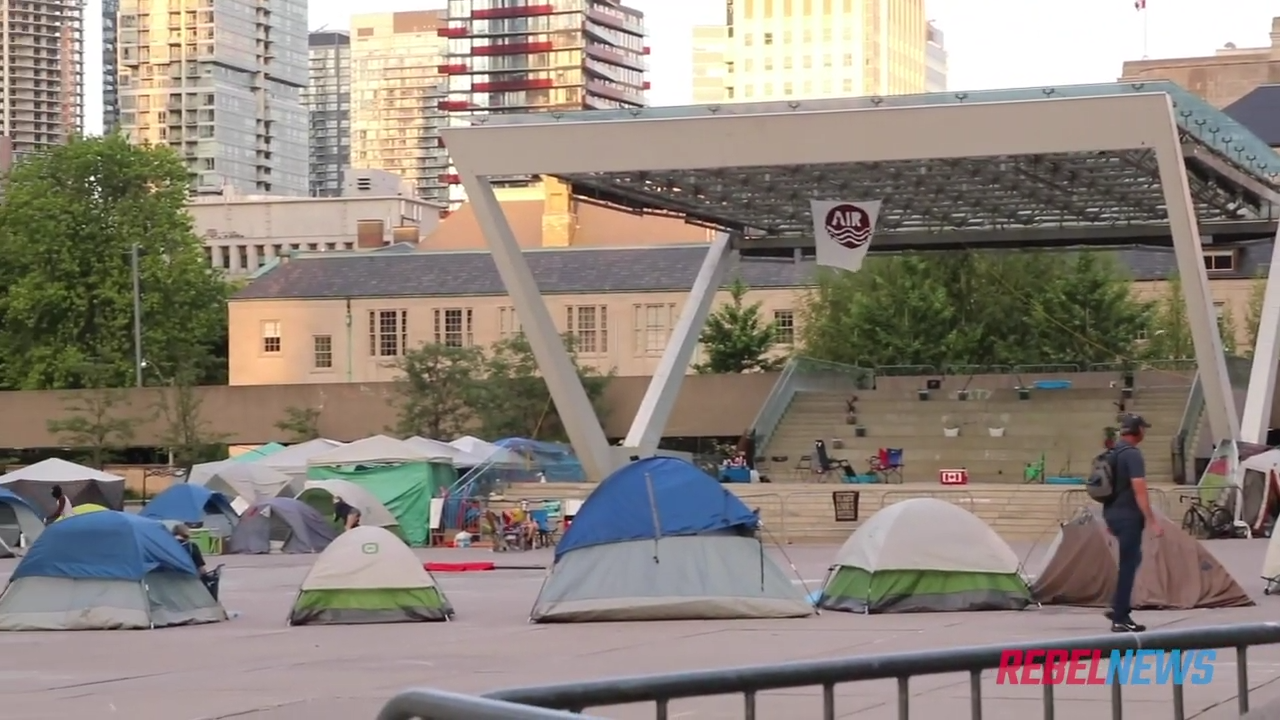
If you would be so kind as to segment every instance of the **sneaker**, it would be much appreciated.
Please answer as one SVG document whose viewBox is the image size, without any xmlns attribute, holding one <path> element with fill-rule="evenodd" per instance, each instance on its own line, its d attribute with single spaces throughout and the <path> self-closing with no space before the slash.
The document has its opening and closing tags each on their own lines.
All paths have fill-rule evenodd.
<svg viewBox="0 0 1280 720">
<path fill-rule="evenodd" d="M 1146 626 L 1136 623 L 1131 618 L 1121 621 L 1112 620 L 1111 632 L 1122 633 L 1126 632 L 1133 633 L 1142 632 L 1146 630 Z"/>
</svg>

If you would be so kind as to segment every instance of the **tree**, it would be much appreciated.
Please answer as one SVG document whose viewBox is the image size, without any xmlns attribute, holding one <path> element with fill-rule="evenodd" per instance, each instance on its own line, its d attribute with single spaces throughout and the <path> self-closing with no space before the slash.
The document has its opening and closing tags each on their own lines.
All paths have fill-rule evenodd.
<svg viewBox="0 0 1280 720">
<path fill-rule="evenodd" d="M 1237 338 L 1239 333 L 1232 309 L 1228 306 L 1224 306 L 1218 317 L 1218 327 L 1223 346 L 1224 354 L 1228 357 L 1238 356 Z"/>
<path fill-rule="evenodd" d="M 492 344 L 484 364 L 484 381 L 478 388 L 474 406 L 482 435 L 493 438 L 518 437 L 555 441 L 568 439 L 563 424 L 545 381 L 538 371 L 536 359 L 525 336 L 518 335 Z M 598 417 L 604 412 L 603 396 L 612 375 L 603 375 L 593 368 L 578 362 L 575 344 L 571 336 L 565 335 L 564 341 L 588 397 Z"/>
<path fill-rule="evenodd" d="M 1113 260 L 1096 254 L 1006 253 L 909 254 L 869 260 L 860 273 L 821 271 L 816 287 L 801 305 L 800 350 L 807 356 L 841 363 L 868 366 L 929 366 L 941 370 L 947 366 L 997 366 L 1070 363 L 1082 366 L 1124 358 L 1146 320 L 1147 308 L 1130 297 L 1130 286 Z"/>
<path fill-rule="evenodd" d="M 729 286 L 730 302 L 722 306 L 710 315 L 700 336 L 707 358 L 706 362 L 695 365 L 695 372 L 707 374 L 725 374 L 774 371 L 786 361 L 767 356 L 775 344 L 776 328 L 773 322 L 765 322 L 760 311 L 761 303 L 746 304 L 744 300 L 749 288 L 739 277 Z"/>
<path fill-rule="evenodd" d="M 220 446 L 228 436 L 216 431 L 204 420 L 202 412 L 203 401 L 193 382 L 198 373 L 197 366 L 192 365 L 169 378 L 169 386 L 157 388 L 155 406 L 157 417 L 162 423 L 161 438 L 171 457 L 171 464 L 178 467 L 189 467 L 193 464 L 223 456 Z"/>
<path fill-rule="evenodd" d="M 58 442 L 87 452 L 90 465 L 98 469 L 102 469 L 111 453 L 122 450 L 131 442 L 140 419 L 135 416 L 124 414 L 128 407 L 128 396 L 123 390 L 102 389 L 77 393 L 66 398 L 65 410 L 69 413 L 68 417 L 46 421 L 49 434 L 57 436 Z"/>
<path fill-rule="evenodd" d="M 401 372 L 396 384 L 398 415 L 397 423 L 391 431 L 403 437 L 419 435 L 434 439 L 452 438 L 464 433 L 473 417 L 473 407 L 477 391 L 477 382 L 484 372 L 484 359 L 481 350 L 471 347 L 453 347 L 437 343 L 427 343 L 406 353 L 393 365 Z"/>
<path fill-rule="evenodd" d="M 0 285 L 7 289 L 0 297 L 0 356 L 7 360 L 0 368 L 0 384 L 13 389 L 69 389 L 89 387 L 99 379 L 108 387 L 131 385 L 134 380 L 132 247 L 138 245 L 145 358 L 170 368 L 186 353 L 202 359 L 201 377 L 215 370 L 211 347 L 225 331 L 227 286 L 210 266 L 185 208 L 190 180 L 183 160 L 167 147 L 133 146 L 121 135 L 76 140 L 18 163 L 8 176 L 0 212 Z M 93 358 L 111 358 L 111 367 L 90 377 L 81 370 Z"/>
<path fill-rule="evenodd" d="M 1267 280 L 1266 276 L 1259 276 L 1252 281 L 1247 304 L 1247 311 L 1245 321 L 1245 336 L 1247 345 L 1245 355 L 1247 357 L 1252 357 L 1257 344 L 1259 329 L 1261 325 L 1262 312 L 1264 304 Z"/>
<path fill-rule="evenodd" d="M 293 442 L 304 442 L 320 437 L 319 420 L 322 412 L 321 408 L 289 406 L 285 408 L 285 417 L 275 423 L 275 427 L 283 432 L 288 433 Z"/>
<path fill-rule="evenodd" d="M 1189 323 L 1186 314 L 1186 303 L 1180 279 L 1172 276 L 1167 283 L 1166 293 L 1154 304 L 1148 328 L 1148 339 L 1144 354 L 1150 359 L 1178 359 L 1195 357 L 1194 346 Z"/>
</svg>

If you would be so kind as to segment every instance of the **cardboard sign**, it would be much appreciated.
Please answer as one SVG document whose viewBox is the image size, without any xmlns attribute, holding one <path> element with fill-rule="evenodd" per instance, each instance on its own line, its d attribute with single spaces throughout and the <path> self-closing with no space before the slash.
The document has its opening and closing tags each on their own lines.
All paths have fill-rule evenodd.
<svg viewBox="0 0 1280 720">
<path fill-rule="evenodd" d="M 968 481 L 968 476 L 967 469 L 939 469 L 939 482 L 943 485 L 967 485 Z"/>
<path fill-rule="evenodd" d="M 859 520 L 859 491 L 837 491 L 832 493 L 832 498 L 834 514 L 834 520 L 838 522 L 853 522 Z"/>
</svg>

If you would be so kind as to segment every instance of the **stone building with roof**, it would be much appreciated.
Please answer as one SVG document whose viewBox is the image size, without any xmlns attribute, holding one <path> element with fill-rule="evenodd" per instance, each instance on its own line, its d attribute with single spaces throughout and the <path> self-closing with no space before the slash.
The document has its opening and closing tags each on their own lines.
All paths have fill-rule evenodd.
<svg viewBox="0 0 1280 720">
<path fill-rule="evenodd" d="M 305 254 L 281 260 L 230 301 L 230 385 L 249 385 L 388 381 L 395 378 L 394 361 L 408 349 L 426 342 L 483 346 L 520 332 L 520 323 L 490 255 L 483 251 L 425 252 L 398 245 L 395 252 Z M 704 245 L 653 245 L 645 247 L 611 247 L 526 250 L 526 256 L 559 329 L 577 335 L 581 360 L 624 376 L 652 376 L 707 250 Z M 764 318 L 779 323 L 783 352 L 797 331 L 803 294 L 812 283 L 816 267 L 811 259 L 741 259 L 726 278 L 741 277 L 750 288 L 748 302 L 761 302 Z M 1264 242 L 1205 250 L 1205 259 L 1218 308 L 1231 310 L 1241 332 L 1255 278 L 1267 273 L 1272 244 Z M 1116 251 L 1122 265 L 1133 275 L 1135 295 L 1148 298 L 1159 296 L 1177 269 L 1172 250 L 1130 249 Z"/>
</svg>

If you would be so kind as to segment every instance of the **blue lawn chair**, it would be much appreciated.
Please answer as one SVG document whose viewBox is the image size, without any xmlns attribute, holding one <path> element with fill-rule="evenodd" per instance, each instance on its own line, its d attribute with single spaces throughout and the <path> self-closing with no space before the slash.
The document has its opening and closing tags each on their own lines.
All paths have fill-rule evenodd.
<svg viewBox="0 0 1280 720">
<path fill-rule="evenodd" d="M 530 510 L 529 517 L 534 523 L 537 529 L 536 544 L 540 547 L 551 547 L 555 545 L 556 539 L 556 528 L 551 523 L 546 509 Z"/>
</svg>

